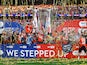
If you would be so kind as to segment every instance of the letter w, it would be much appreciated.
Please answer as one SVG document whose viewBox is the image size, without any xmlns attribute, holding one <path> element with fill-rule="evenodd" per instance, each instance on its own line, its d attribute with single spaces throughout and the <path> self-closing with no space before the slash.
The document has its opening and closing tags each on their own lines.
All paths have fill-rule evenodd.
<svg viewBox="0 0 87 65">
<path fill-rule="evenodd" d="M 6 50 L 8 56 L 13 56 L 13 51 L 11 50 Z"/>
</svg>

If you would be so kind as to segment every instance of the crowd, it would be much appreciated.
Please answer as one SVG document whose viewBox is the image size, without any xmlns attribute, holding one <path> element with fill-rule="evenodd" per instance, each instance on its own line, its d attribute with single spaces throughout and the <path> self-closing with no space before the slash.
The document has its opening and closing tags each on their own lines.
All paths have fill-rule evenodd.
<svg viewBox="0 0 87 65">
<path fill-rule="evenodd" d="M 30 14 L 33 14 L 33 11 L 32 10 L 28 10 L 29 8 L 26 9 L 22 11 L 19 9 L 17 11 L 13 10 L 14 11 L 10 12 L 11 13 L 9 14 L 14 13 L 14 16 L 11 17 L 13 18 L 9 17 L 8 16 L 7 20 L 15 22 L 15 21 L 19 23 L 23 26 L 24 30 L 23 29 L 20 33 L 19 30 L 11 31 L 13 30 L 3 31 L 3 32 L 1 36 L 1 43 L 4 44 L 16 44 L 14 43 L 19 44 L 39 44 L 43 43 L 45 44 L 49 43 L 52 44 L 59 43 L 63 43 L 65 44 L 69 42 L 72 43 L 76 43 L 79 39 L 81 35 L 77 32 L 76 34 L 75 29 L 71 30 L 67 30 L 66 32 L 66 30 L 62 30 L 61 32 L 56 29 L 56 27 L 63 23 L 64 20 L 65 22 L 65 18 L 63 21 L 62 17 L 60 20 L 56 15 L 57 14 L 86 14 L 87 12 L 87 6 L 84 7 L 80 6 L 73 6 L 71 7 L 66 7 L 62 9 L 63 8 L 59 7 L 55 10 L 53 10 L 51 14 L 52 14 L 53 19 L 52 22 L 54 23 L 51 23 L 52 28 L 51 29 L 52 32 L 45 33 L 46 31 L 44 25 L 42 25 L 40 29 L 35 28 L 33 23 L 33 19 L 31 15 L 30 17 Z M 21 18 L 20 16 L 18 16 L 16 18 L 15 14 L 19 14 L 20 15 L 22 14 Z M 29 16 L 23 16 L 24 14 L 28 15 Z"/>
<path fill-rule="evenodd" d="M 28 22 L 27 23 L 24 27 L 24 31 L 23 29 L 20 33 L 19 30 L 20 29 L 18 29 L 14 31 L 13 31 L 10 29 L 6 31 L 5 30 L 2 32 L 1 39 L 1 43 L 4 44 L 53 44 L 57 43 L 58 44 L 63 44 L 61 43 L 65 44 L 72 43 L 73 44 L 78 42 L 80 38 L 81 34 L 80 36 L 79 32 L 76 32 L 75 28 L 69 29 L 65 28 L 61 31 L 58 31 L 57 28 L 52 28 L 52 32 L 50 33 L 45 33 L 43 29 L 41 30 L 42 29 L 38 30 L 35 28 L 34 27 L 32 21 L 30 21 Z"/>
<path fill-rule="evenodd" d="M 64 14 L 62 15 L 67 14 L 72 14 L 70 15 L 77 14 L 86 14 L 87 12 L 87 6 L 85 5 L 77 5 L 79 6 L 74 5 L 72 6 L 63 6 L 65 7 L 59 6 L 57 6 L 53 9 L 57 9 L 53 11 L 55 15 L 56 14 Z M 6 8 L 7 7 L 2 6 L 1 8 L 0 6 L 0 13 L 3 13 L 3 9 L 4 10 L 8 11 L 6 10 L 10 11 L 9 15 L 12 14 L 16 13 L 17 14 L 25 14 L 25 15 L 29 13 L 33 13 L 31 12 L 33 11 L 29 10 L 33 8 L 30 6 L 10 6 Z M 42 9 L 43 7 L 43 9 L 48 8 L 53 8 L 53 6 L 49 5 L 37 5 L 39 6 L 34 6 L 34 8 Z M 8 12 L 7 11 L 7 13 L 8 13 Z"/>
<path fill-rule="evenodd" d="M 85 6 L 73 6 L 71 7 L 65 7 L 64 9 L 60 8 L 59 8 L 57 13 L 62 14 L 60 13 L 65 14 L 72 14 L 70 15 L 75 14 L 86 14 L 87 12 L 87 6 L 83 7 Z"/>
</svg>

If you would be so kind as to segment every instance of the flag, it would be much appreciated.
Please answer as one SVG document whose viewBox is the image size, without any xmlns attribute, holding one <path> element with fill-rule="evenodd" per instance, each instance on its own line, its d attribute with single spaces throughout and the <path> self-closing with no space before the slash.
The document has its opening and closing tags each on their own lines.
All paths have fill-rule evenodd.
<svg viewBox="0 0 87 65">
<path fill-rule="evenodd" d="M 51 10 L 49 8 L 48 13 L 48 15 L 46 19 L 45 29 L 47 29 L 46 32 L 51 33 L 51 17 L 50 19 Z"/>
<path fill-rule="evenodd" d="M 38 28 L 37 20 L 37 16 L 36 13 L 37 15 L 37 10 L 35 8 L 34 11 L 34 17 L 33 24 L 36 29 Z"/>
</svg>

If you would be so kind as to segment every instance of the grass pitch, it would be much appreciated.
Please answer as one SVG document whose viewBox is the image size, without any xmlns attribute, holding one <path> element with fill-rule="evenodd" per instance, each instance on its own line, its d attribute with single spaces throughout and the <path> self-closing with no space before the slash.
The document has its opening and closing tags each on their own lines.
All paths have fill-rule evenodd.
<svg viewBox="0 0 87 65">
<path fill-rule="evenodd" d="M 39 59 L 41 58 L 37 59 L 26 59 L 12 58 L 0 58 L 0 65 L 87 65 L 87 59 L 78 59 L 80 60 L 76 59 L 69 59 L 59 58 L 54 58 L 56 59 L 52 58 Z"/>
</svg>

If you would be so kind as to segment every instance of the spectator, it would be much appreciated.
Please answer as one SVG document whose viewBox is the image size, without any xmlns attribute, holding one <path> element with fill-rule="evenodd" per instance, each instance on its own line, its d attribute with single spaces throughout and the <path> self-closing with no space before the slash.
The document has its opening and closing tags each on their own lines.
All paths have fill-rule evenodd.
<svg viewBox="0 0 87 65">
<path fill-rule="evenodd" d="M 26 44 L 27 44 L 31 45 L 33 41 L 33 39 L 32 35 L 28 34 L 27 37 Z"/>
</svg>

